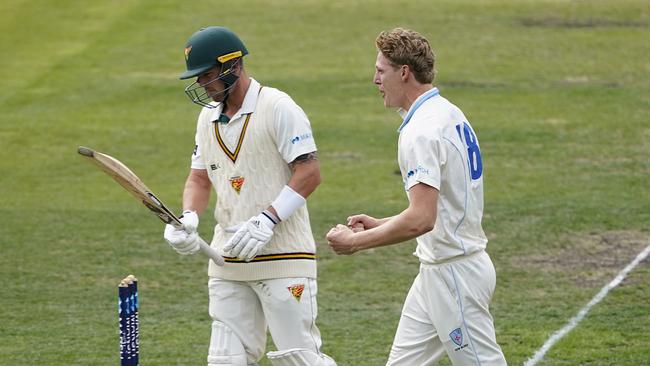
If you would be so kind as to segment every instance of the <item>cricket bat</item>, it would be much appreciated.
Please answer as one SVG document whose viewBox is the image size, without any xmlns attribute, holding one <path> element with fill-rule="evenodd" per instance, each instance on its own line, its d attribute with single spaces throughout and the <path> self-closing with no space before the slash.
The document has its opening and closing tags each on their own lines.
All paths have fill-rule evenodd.
<svg viewBox="0 0 650 366">
<path fill-rule="evenodd" d="M 78 153 L 85 157 L 89 158 L 92 163 L 112 178 L 139 201 L 143 204 L 164 222 L 173 226 L 178 229 L 182 229 L 183 225 L 177 216 L 165 206 L 163 202 L 157 198 L 153 192 L 139 179 L 137 175 L 124 164 L 111 156 L 94 150 L 87 147 L 79 146 Z M 214 263 L 221 266 L 224 265 L 224 259 L 201 238 L 198 236 L 200 250 L 214 261 Z"/>
</svg>

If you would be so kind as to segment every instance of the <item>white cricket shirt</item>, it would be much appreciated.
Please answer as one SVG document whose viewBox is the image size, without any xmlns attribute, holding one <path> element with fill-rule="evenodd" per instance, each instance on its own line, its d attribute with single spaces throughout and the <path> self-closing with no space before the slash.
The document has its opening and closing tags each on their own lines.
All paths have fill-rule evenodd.
<svg viewBox="0 0 650 366">
<path fill-rule="evenodd" d="M 416 238 L 418 244 L 415 254 L 422 263 L 438 263 L 486 249 L 487 240 L 481 225 L 483 210 L 483 170 L 479 144 L 473 129 L 460 109 L 441 96 L 436 87 L 419 96 L 407 112 L 402 109 L 398 112 L 405 119 L 399 129 L 398 160 L 407 196 L 410 188 L 419 183 L 426 184 L 439 190 L 436 221 L 433 230 Z"/>
<path fill-rule="evenodd" d="M 193 159 L 193 168 L 204 167 L 217 195 L 214 214 L 217 223 L 211 243 L 212 247 L 225 256 L 226 264 L 220 267 L 210 262 L 208 269 L 209 276 L 238 281 L 248 281 L 286 277 L 316 277 L 315 242 L 311 231 L 307 206 L 301 206 L 287 219 L 275 226 L 273 236 L 252 261 L 246 263 L 223 252 L 223 247 L 233 234 L 223 230 L 246 221 L 268 207 L 291 178 L 291 171 L 288 164 L 298 156 L 316 150 L 308 119 L 300 107 L 285 93 L 270 87 L 262 87 L 253 79 L 240 109 L 228 123 L 217 122 L 222 108 L 203 108 L 197 122 L 196 153 Z"/>
<path fill-rule="evenodd" d="M 280 98 L 273 110 L 274 115 L 276 140 L 278 145 L 278 150 L 286 162 L 290 163 L 297 157 L 317 150 L 308 118 L 302 109 L 290 98 Z M 255 79 L 250 78 L 250 84 L 241 107 L 232 117 L 228 123 L 218 123 L 218 128 L 226 146 L 233 152 L 237 146 L 247 116 L 255 111 L 260 85 Z M 195 148 L 191 158 L 191 169 L 207 169 L 201 157 L 201 153 L 198 142 L 195 142 Z M 200 118 L 206 118 L 211 121 L 217 121 L 223 109 L 223 103 L 216 108 L 210 109 L 206 108 L 202 110 Z M 198 141 L 196 136 L 194 141 Z"/>
</svg>

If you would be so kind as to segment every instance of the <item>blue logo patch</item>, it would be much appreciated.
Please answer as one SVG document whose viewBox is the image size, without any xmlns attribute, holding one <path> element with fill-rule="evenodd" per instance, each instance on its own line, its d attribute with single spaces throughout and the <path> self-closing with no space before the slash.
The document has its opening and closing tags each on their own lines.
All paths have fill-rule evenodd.
<svg viewBox="0 0 650 366">
<path fill-rule="evenodd" d="M 303 140 L 311 139 L 313 137 L 312 134 L 313 133 L 307 133 L 303 134 L 295 136 L 292 138 L 290 140 L 292 144 L 295 144 Z"/>
<path fill-rule="evenodd" d="M 449 335 L 451 339 L 456 345 L 461 346 L 463 339 L 463 337 L 462 332 L 460 328 L 456 328 L 456 329 L 452 331 Z"/>
<path fill-rule="evenodd" d="M 430 175 L 430 170 L 420 165 L 418 165 L 415 169 L 409 170 L 406 175 L 407 179 L 412 177 L 413 176 L 417 173 L 425 174 L 426 175 Z"/>
</svg>

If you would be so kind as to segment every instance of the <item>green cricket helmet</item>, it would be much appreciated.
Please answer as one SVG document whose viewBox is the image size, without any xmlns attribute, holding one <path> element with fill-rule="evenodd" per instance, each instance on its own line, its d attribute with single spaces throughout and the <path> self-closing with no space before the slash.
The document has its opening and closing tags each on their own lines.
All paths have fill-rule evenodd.
<svg viewBox="0 0 650 366">
<path fill-rule="evenodd" d="M 203 28 L 192 35 L 187 42 L 184 50 L 187 70 L 180 75 L 180 79 L 186 79 L 198 76 L 216 66 L 241 57 L 248 54 L 246 47 L 236 34 L 227 28 L 218 26 L 210 26 L 212 27 Z"/>
</svg>

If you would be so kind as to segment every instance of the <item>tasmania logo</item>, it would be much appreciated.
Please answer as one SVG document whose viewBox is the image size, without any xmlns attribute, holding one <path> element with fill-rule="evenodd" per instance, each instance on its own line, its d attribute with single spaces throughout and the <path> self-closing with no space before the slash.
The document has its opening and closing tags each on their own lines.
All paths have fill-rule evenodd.
<svg viewBox="0 0 650 366">
<path fill-rule="evenodd" d="M 237 193 L 238 194 L 239 194 L 244 183 L 244 178 L 240 176 L 234 176 L 236 177 L 232 177 L 229 179 L 232 187 Z"/>
<path fill-rule="evenodd" d="M 190 52 L 191 52 L 192 47 L 191 45 L 187 47 L 184 50 L 185 57 L 186 61 L 188 60 Z"/>
<path fill-rule="evenodd" d="M 306 287 L 302 284 L 297 284 L 287 287 L 287 288 L 298 302 L 300 302 L 301 296 L 304 290 L 304 287 Z"/>
</svg>

